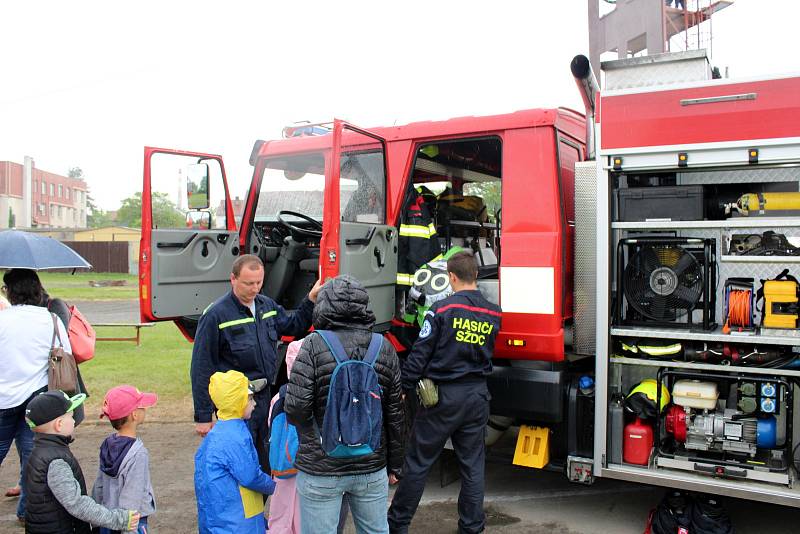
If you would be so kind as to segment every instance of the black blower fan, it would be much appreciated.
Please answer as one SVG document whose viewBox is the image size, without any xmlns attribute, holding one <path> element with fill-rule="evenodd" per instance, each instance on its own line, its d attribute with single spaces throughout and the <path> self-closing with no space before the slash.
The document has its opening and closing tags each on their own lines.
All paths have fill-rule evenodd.
<svg viewBox="0 0 800 534">
<path fill-rule="evenodd" d="M 702 328 L 707 329 L 713 328 L 714 307 L 713 296 L 715 240 L 709 239 L 685 238 L 663 238 L 647 237 L 620 240 L 618 247 L 618 267 L 617 280 L 624 296 L 624 302 L 618 299 L 616 313 L 616 324 L 651 326 L 694 326 L 694 310 L 702 310 Z"/>
</svg>

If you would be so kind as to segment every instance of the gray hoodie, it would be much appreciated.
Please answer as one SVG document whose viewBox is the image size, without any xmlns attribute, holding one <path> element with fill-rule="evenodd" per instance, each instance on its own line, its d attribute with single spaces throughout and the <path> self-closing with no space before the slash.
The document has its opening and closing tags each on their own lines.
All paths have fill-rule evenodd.
<svg viewBox="0 0 800 534">
<path fill-rule="evenodd" d="M 122 508 L 136 510 L 144 517 L 152 515 L 156 510 L 153 489 L 151 483 L 149 469 L 149 454 L 142 441 L 137 438 L 132 444 L 124 442 L 132 439 L 112 434 L 101 444 L 100 465 L 92 493 L 94 499 L 105 506 L 115 508 Z"/>
</svg>

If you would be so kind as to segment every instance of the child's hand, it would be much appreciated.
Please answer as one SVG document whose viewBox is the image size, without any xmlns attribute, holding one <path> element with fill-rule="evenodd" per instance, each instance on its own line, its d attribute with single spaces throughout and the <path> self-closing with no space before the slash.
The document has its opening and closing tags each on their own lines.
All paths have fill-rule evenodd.
<svg viewBox="0 0 800 534">
<path fill-rule="evenodd" d="M 140 518 L 140 513 L 135 511 L 129 511 L 128 525 L 126 529 L 128 531 L 133 531 L 137 530 Z"/>
<path fill-rule="evenodd" d="M 206 423 L 197 423 L 195 429 L 196 433 L 202 437 L 206 436 L 214 426 L 214 421 Z"/>
</svg>

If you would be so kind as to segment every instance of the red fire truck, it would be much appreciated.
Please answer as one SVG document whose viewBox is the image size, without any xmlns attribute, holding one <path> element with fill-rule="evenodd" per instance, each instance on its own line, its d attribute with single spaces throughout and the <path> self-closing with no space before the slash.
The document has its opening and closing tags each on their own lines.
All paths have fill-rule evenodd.
<svg viewBox="0 0 800 534">
<path fill-rule="evenodd" d="M 400 236 L 433 240 L 439 253 L 458 247 L 472 249 L 479 261 L 479 289 L 504 309 L 490 384 L 492 399 L 491 435 L 519 425 L 516 464 L 564 469 L 571 479 L 588 483 L 596 475 L 797 505 L 792 434 L 794 381 L 800 372 L 790 369 L 797 329 L 769 329 L 761 323 L 771 313 L 754 310 L 764 288 L 789 325 L 792 317 L 791 280 L 777 273 L 799 261 L 800 217 L 790 209 L 800 182 L 800 91 L 800 77 L 752 81 L 710 80 L 707 60 L 695 53 L 605 63 L 606 85 L 600 93 L 584 57 L 572 63 L 590 118 L 569 109 L 537 109 L 501 115 L 363 129 L 343 121 L 287 128 L 282 139 L 255 142 L 250 158 L 254 173 L 240 215 L 235 212 L 221 159 L 218 155 L 145 147 L 140 270 L 141 315 L 144 321 L 173 320 L 190 339 L 202 310 L 228 289 L 231 263 L 242 253 L 257 254 L 267 266 L 263 292 L 291 310 L 319 277 L 353 274 L 368 288 L 377 326 L 403 355 L 416 336 L 414 289 L 433 282 L 429 265 L 409 274 L 401 272 L 409 253 Z M 410 202 L 422 198 L 433 216 L 428 226 L 402 224 Z M 749 324 L 734 305 L 749 287 Z M 769 282 L 786 282 L 776 294 Z"/>
</svg>

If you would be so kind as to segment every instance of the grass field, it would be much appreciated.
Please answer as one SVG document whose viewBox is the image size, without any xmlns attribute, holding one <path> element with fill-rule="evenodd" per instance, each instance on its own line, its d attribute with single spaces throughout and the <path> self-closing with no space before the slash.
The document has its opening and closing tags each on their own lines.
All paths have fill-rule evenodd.
<svg viewBox="0 0 800 534">
<path fill-rule="evenodd" d="M 67 301 L 78 300 L 126 300 L 138 298 L 138 280 L 136 275 L 116 273 L 93 273 L 79 272 L 75 274 L 65 273 L 54 273 L 42 271 L 38 273 L 43 285 L 50 295 Z M 127 285 L 116 287 L 92 287 L 89 281 L 124 280 Z"/>
<path fill-rule="evenodd" d="M 137 347 L 134 342 L 109 342 L 97 341 L 95 359 L 80 365 L 80 369 L 87 388 L 91 396 L 87 402 L 87 421 L 97 420 L 100 413 L 104 394 L 111 387 L 122 384 L 131 384 L 143 391 L 156 392 L 159 397 L 159 404 L 148 412 L 149 419 L 164 421 L 176 420 L 187 421 L 192 417 L 191 391 L 189 373 L 192 346 L 171 322 L 163 322 L 141 331 L 142 345 Z M 134 332 L 129 328 L 103 328 L 102 336 L 130 336 Z"/>
</svg>

